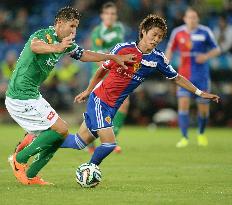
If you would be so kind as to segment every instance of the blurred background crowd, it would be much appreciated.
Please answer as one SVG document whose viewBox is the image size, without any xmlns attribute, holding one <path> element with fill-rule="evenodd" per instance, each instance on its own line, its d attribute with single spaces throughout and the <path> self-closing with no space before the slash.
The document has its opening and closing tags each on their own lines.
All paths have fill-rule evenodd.
<svg viewBox="0 0 232 205">
<path fill-rule="evenodd" d="M 141 20 L 149 13 L 155 13 L 162 16 L 167 20 L 168 28 L 168 36 L 159 46 L 160 50 L 165 50 L 169 36 L 173 28 L 183 24 L 182 18 L 185 10 L 190 5 L 196 7 L 200 13 L 201 23 L 210 27 L 214 33 L 218 43 L 222 50 L 222 54 L 218 57 L 210 61 L 212 84 L 212 90 L 221 96 L 221 102 L 218 104 L 212 103 L 209 124 L 213 126 L 228 126 L 232 127 L 232 111 L 231 107 L 232 103 L 232 0 L 115 0 L 119 13 L 119 20 L 124 24 L 126 31 L 126 41 L 133 41 L 137 39 L 138 30 L 138 26 Z M 19 54 L 28 38 L 35 30 L 53 25 L 54 17 L 58 10 L 62 7 L 70 5 L 78 9 L 82 16 L 77 34 L 76 42 L 85 49 L 90 49 L 90 35 L 92 30 L 100 21 L 99 13 L 102 4 L 106 2 L 102 0 L 62 0 L 58 1 L 48 0 L 26 0 L 22 1 L 12 0 L 0 0 L 0 119 L 3 119 L 6 112 L 4 105 L 5 91 Z M 143 125 L 148 125 L 154 122 L 160 124 L 164 123 L 175 127 L 177 123 L 176 111 L 177 107 L 176 93 L 176 89 L 171 82 L 163 82 L 166 80 L 162 76 L 154 75 L 140 87 L 131 96 L 131 101 L 127 123 Z M 87 86 L 90 74 L 90 64 L 86 63 L 77 62 L 68 57 L 64 57 L 58 64 L 48 79 L 43 86 L 41 91 L 43 95 L 52 105 L 56 109 L 61 112 L 70 113 L 76 113 L 76 109 L 73 105 L 73 97 Z M 174 58 L 172 62 L 174 68 L 177 68 L 178 62 L 178 58 Z M 193 117 L 195 116 L 196 108 L 192 105 L 191 112 Z"/>
</svg>

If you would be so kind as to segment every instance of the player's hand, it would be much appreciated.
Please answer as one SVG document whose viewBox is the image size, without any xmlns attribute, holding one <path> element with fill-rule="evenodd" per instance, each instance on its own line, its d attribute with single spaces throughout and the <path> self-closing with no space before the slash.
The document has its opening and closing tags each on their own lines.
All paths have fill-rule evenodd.
<svg viewBox="0 0 232 205">
<path fill-rule="evenodd" d="M 90 93 L 90 92 L 86 90 L 76 96 L 74 100 L 74 103 L 77 103 L 75 102 L 80 103 L 85 102 L 88 97 Z"/>
<path fill-rule="evenodd" d="M 209 93 L 205 92 L 202 92 L 201 97 L 207 99 L 209 99 L 217 103 L 219 102 L 220 97 L 214 94 Z"/>
<path fill-rule="evenodd" d="M 196 62 L 200 64 L 201 64 L 205 63 L 208 59 L 208 55 L 206 54 L 200 54 L 196 56 Z"/>
<path fill-rule="evenodd" d="M 136 55 L 134 54 L 128 54 L 126 55 L 111 55 L 113 56 L 112 60 L 114 60 L 117 64 L 121 65 L 124 69 L 128 69 L 126 65 L 125 66 L 124 62 L 128 62 L 132 63 L 136 62 Z"/>
<path fill-rule="evenodd" d="M 61 43 L 57 44 L 57 50 L 58 52 L 62 52 L 67 48 L 71 47 L 73 42 L 73 40 L 75 37 L 75 36 L 72 32 L 70 35 L 64 38 L 63 38 Z"/>
</svg>

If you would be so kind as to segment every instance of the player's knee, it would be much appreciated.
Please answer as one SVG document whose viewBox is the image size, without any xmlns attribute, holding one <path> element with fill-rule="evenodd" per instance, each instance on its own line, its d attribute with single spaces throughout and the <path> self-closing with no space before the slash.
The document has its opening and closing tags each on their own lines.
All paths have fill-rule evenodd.
<svg viewBox="0 0 232 205">
<path fill-rule="evenodd" d="M 57 131 L 58 133 L 65 137 L 68 135 L 68 126 L 66 122 L 63 122 L 62 125 L 60 125 L 58 130 Z"/>
</svg>

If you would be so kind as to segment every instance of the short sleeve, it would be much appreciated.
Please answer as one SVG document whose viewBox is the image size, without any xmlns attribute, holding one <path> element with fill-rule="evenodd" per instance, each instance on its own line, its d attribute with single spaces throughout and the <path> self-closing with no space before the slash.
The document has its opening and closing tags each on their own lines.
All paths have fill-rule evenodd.
<svg viewBox="0 0 232 205">
<path fill-rule="evenodd" d="M 178 74 L 169 63 L 169 62 L 165 55 L 164 54 L 163 52 L 159 59 L 158 64 L 158 71 L 161 73 L 167 77 L 165 78 L 172 79 L 173 79 L 177 77 L 178 75 Z"/>
<path fill-rule="evenodd" d="M 77 60 L 79 60 L 81 57 L 84 51 L 84 49 L 80 47 L 80 46 L 75 43 L 73 43 L 72 46 L 66 49 L 65 53 L 69 54 L 69 56 Z"/>
<path fill-rule="evenodd" d="M 177 49 L 177 44 L 178 46 L 176 35 L 177 37 L 177 30 L 176 32 L 175 28 L 171 34 L 170 39 L 167 46 L 171 51 L 173 51 Z"/>
<path fill-rule="evenodd" d="M 108 61 L 105 61 L 102 65 L 103 68 L 109 70 L 110 70 L 111 66 L 114 62 L 115 61 L 110 60 L 106 60 Z M 117 44 L 116 46 L 111 49 L 110 54 L 118 54 L 121 49 L 121 44 Z"/>
<path fill-rule="evenodd" d="M 35 38 L 36 38 L 45 42 L 46 43 L 50 43 L 52 40 L 51 36 L 47 33 L 46 32 L 45 30 L 41 30 L 36 32 L 31 36 L 31 40 Z"/>
<path fill-rule="evenodd" d="M 208 28 L 207 29 L 207 43 L 210 49 L 213 49 L 218 47 L 218 45 L 214 36 L 213 32 Z"/>
</svg>

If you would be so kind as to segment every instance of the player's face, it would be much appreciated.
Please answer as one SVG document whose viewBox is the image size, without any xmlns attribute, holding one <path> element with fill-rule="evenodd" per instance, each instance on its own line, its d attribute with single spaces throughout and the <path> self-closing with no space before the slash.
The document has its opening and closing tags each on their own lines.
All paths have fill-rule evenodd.
<svg viewBox="0 0 232 205">
<path fill-rule="evenodd" d="M 103 10 L 103 13 L 101 14 L 101 18 L 105 26 L 109 27 L 113 25 L 116 22 L 117 18 L 117 9 L 113 7 L 109 7 L 109 8 Z"/>
<path fill-rule="evenodd" d="M 193 29 L 194 29 L 198 26 L 199 20 L 198 14 L 194 11 L 190 10 L 186 12 L 184 17 L 184 21 L 188 28 L 192 30 Z"/>
<path fill-rule="evenodd" d="M 146 46 L 148 50 L 152 50 L 153 49 L 163 40 L 164 35 L 164 31 L 161 29 L 157 27 L 153 27 L 153 28 L 148 31 L 149 32 L 143 31 L 142 30 L 143 36 L 144 37 L 140 40 L 144 41 L 144 43 Z"/>
<path fill-rule="evenodd" d="M 72 34 L 76 35 L 76 30 L 79 24 L 79 20 L 75 19 L 76 20 L 67 21 L 59 20 L 57 23 L 57 34 L 59 38 L 59 39 L 63 40 L 62 39 L 68 36 L 72 33 Z"/>
</svg>

